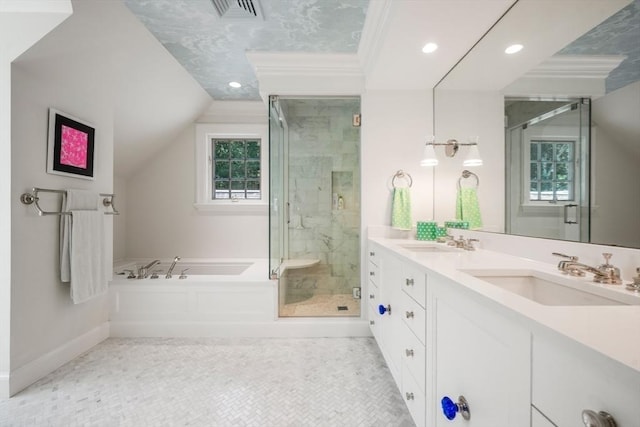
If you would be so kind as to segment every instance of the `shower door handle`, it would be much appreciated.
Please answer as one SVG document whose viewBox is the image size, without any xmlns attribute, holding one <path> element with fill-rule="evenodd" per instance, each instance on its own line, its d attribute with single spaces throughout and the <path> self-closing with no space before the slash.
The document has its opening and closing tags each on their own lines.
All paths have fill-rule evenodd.
<svg viewBox="0 0 640 427">
<path fill-rule="evenodd" d="M 290 206 L 291 206 L 290 202 L 286 202 L 287 207 L 286 212 L 286 224 L 290 224 Z"/>
<path fill-rule="evenodd" d="M 578 205 L 576 204 L 568 204 L 564 206 L 564 223 L 567 224 L 578 224 Z M 575 215 L 571 220 L 569 217 L 569 208 L 575 208 Z"/>
</svg>

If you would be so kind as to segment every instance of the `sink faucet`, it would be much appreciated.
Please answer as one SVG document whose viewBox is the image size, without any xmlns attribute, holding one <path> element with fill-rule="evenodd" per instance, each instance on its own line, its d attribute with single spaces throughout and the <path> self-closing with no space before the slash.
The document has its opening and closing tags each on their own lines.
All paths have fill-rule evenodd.
<svg viewBox="0 0 640 427">
<path fill-rule="evenodd" d="M 168 279 L 172 278 L 172 272 L 176 264 L 181 258 L 178 256 L 176 256 L 173 261 L 167 272 L 165 276 L 166 279 Z"/>
<path fill-rule="evenodd" d="M 622 283 L 619 269 L 609 264 L 609 260 L 612 254 L 607 253 L 603 254 L 606 260 L 604 264 L 594 267 L 578 262 L 578 256 L 570 256 L 563 254 L 554 252 L 553 255 L 567 258 L 558 263 L 558 269 L 564 274 L 568 274 L 572 276 L 584 277 L 586 272 L 588 272 L 594 275 L 593 281 L 598 283 L 609 284 L 618 284 Z"/>
<path fill-rule="evenodd" d="M 150 270 L 152 267 L 160 263 L 160 260 L 155 260 L 144 266 L 139 268 L 138 270 L 138 274 L 137 278 L 140 279 L 147 278 Z"/>
<path fill-rule="evenodd" d="M 453 246 L 457 248 L 461 248 L 465 250 L 472 251 L 476 250 L 475 249 L 473 242 L 480 242 L 478 241 L 480 240 L 471 238 L 469 239 L 465 239 L 462 235 L 456 240 L 452 240 L 454 239 L 449 240 L 447 244 L 450 246 Z"/>
</svg>

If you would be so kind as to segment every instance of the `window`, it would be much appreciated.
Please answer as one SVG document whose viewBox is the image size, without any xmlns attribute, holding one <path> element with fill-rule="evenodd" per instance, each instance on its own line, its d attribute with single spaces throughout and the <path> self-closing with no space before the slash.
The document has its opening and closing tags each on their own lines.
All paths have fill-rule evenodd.
<svg viewBox="0 0 640 427">
<path fill-rule="evenodd" d="M 194 206 L 198 211 L 209 214 L 234 215 L 238 214 L 261 215 L 268 215 L 268 178 L 269 174 L 268 155 L 268 142 L 269 132 L 268 123 L 197 123 L 195 129 L 195 201 Z"/>
<path fill-rule="evenodd" d="M 529 187 L 528 192 L 530 201 L 573 201 L 575 197 L 574 184 L 575 141 L 543 140 L 532 140 L 530 141 L 529 170 Z"/>
<path fill-rule="evenodd" d="M 212 165 L 212 199 L 230 199 L 234 200 L 243 199 L 261 200 L 261 141 L 257 139 L 221 139 L 211 138 L 211 150 L 213 154 Z"/>
</svg>

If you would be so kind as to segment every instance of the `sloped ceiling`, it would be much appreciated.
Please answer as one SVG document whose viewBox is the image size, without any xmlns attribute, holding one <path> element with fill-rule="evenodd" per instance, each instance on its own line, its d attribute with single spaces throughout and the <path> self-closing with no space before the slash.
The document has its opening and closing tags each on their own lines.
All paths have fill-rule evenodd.
<svg viewBox="0 0 640 427">
<path fill-rule="evenodd" d="M 74 84 L 83 88 L 87 95 L 86 102 L 102 103 L 114 109 L 114 175 L 119 176 L 131 176 L 138 167 L 171 142 L 211 104 L 211 98 L 184 69 L 140 23 L 120 1 L 77 0 L 72 2 L 73 14 L 56 28 L 17 59 L 15 63 L 21 71 L 42 74 L 44 80 L 52 73 L 74 76 Z M 83 117 L 82 111 L 69 111 L 75 116 L 91 121 L 91 117 Z"/>
</svg>

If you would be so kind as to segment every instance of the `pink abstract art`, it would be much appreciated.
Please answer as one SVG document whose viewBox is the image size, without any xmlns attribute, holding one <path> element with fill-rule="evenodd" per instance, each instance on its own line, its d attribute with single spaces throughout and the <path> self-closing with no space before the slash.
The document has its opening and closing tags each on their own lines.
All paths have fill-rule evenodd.
<svg viewBox="0 0 640 427">
<path fill-rule="evenodd" d="M 62 136 L 60 156 L 60 163 L 62 164 L 85 169 L 87 168 L 88 150 L 88 134 L 79 130 L 66 126 L 62 125 Z"/>
</svg>

